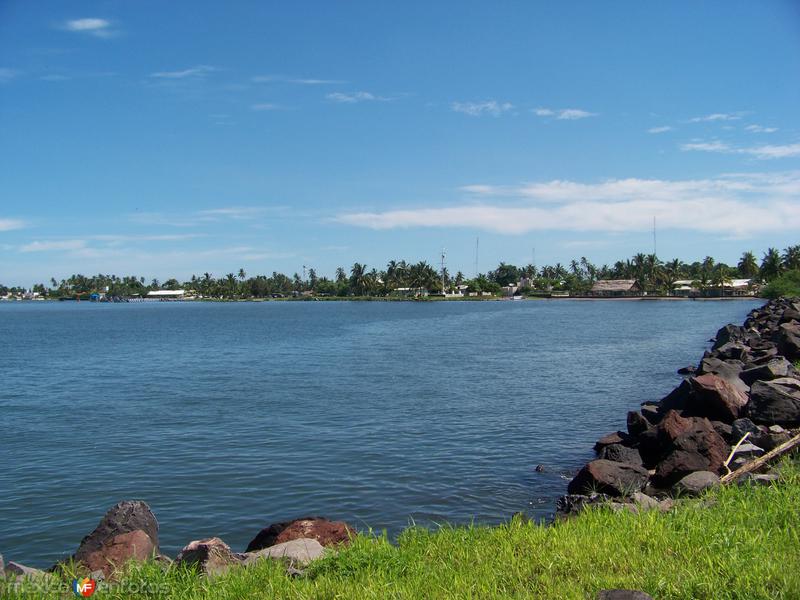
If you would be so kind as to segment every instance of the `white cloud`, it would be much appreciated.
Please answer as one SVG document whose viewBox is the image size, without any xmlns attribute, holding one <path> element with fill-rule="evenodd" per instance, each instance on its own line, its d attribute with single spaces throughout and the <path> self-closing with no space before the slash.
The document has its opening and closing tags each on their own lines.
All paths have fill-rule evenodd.
<svg viewBox="0 0 800 600">
<path fill-rule="evenodd" d="M 341 214 L 335 218 L 337 222 L 379 230 L 419 227 L 458 227 L 485 230 L 505 234 L 521 234 L 542 230 L 620 232 L 649 230 L 654 215 L 662 228 L 745 236 L 753 233 L 800 229 L 800 204 L 795 200 L 800 188 L 800 171 L 780 174 L 739 174 L 699 180 L 650 180 L 636 179 L 612 180 L 590 184 L 560 180 L 516 186 L 480 186 L 480 195 L 489 197 L 480 202 L 437 208 L 421 208 Z M 497 196 L 514 196 L 518 201 L 498 203 Z"/>
<path fill-rule="evenodd" d="M 494 100 L 480 102 L 453 102 L 451 106 L 453 111 L 458 112 L 472 116 L 490 115 L 496 117 L 515 108 L 511 103 L 505 102 L 498 102 Z"/>
<path fill-rule="evenodd" d="M 674 130 L 673 129 L 673 127 L 669 126 L 657 126 L 659 127 L 654 127 L 647 129 L 647 133 L 653 134 L 657 134 L 666 132 Z"/>
<path fill-rule="evenodd" d="M 742 118 L 740 113 L 714 113 L 708 115 L 696 117 L 689 119 L 689 122 L 697 123 L 698 122 L 707 122 L 724 121 L 739 120 Z"/>
<path fill-rule="evenodd" d="M 685 151 L 697 151 L 712 152 L 728 154 L 736 154 L 749 155 L 764 160 L 800 156 L 800 143 L 779 145 L 764 145 L 749 147 L 735 147 L 725 143 L 717 141 L 710 142 L 694 142 L 681 145 L 681 149 Z"/>
<path fill-rule="evenodd" d="M 202 217 L 214 218 L 251 219 L 263 214 L 268 210 L 264 207 L 227 207 L 214 209 L 202 210 L 196 213 Z"/>
<path fill-rule="evenodd" d="M 778 128 L 772 127 L 767 127 L 755 124 L 744 127 L 745 130 L 754 133 L 773 133 L 778 131 Z"/>
<path fill-rule="evenodd" d="M 19 74 L 16 70 L 8 68 L 0 68 L 0 84 L 8 82 L 15 78 Z"/>
<path fill-rule="evenodd" d="M 67 20 L 63 27 L 68 31 L 82 33 L 103 38 L 113 37 L 116 32 L 111 29 L 111 24 L 108 20 L 99 18 L 80 18 L 82 19 Z"/>
<path fill-rule="evenodd" d="M 576 120 L 590 117 L 597 116 L 597 113 L 593 113 L 585 110 L 572 108 L 564 109 L 537 108 L 533 110 L 534 115 L 545 117 L 550 117 L 554 116 L 557 120 Z"/>
<path fill-rule="evenodd" d="M 301 85 L 328 85 L 343 84 L 347 82 L 340 80 L 314 79 L 305 79 L 302 78 L 298 79 L 289 79 L 288 82 Z"/>
<path fill-rule="evenodd" d="M 258 103 L 250 106 L 251 110 L 258 111 L 269 111 L 280 110 L 282 107 L 276 104 L 270 103 Z"/>
<path fill-rule="evenodd" d="M 346 103 L 350 104 L 367 101 L 384 101 L 389 100 L 389 98 L 378 96 L 368 92 L 362 91 L 359 91 L 350 93 L 334 92 L 326 95 L 326 99 L 339 103 Z"/>
<path fill-rule="evenodd" d="M 284 76 L 276 75 L 257 75 L 250 78 L 252 83 L 263 83 L 282 82 L 300 85 L 337 85 L 346 84 L 347 82 L 343 80 L 307 78 L 288 78 Z"/>
<path fill-rule="evenodd" d="M 208 65 L 198 65 L 187 69 L 176 71 L 168 71 L 156 72 L 149 75 L 153 78 L 170 79 L 182 79 L 190 77 L 202 77 L 216 70 L 216 68 Z"/>
<path fill-rule="evenodd" d="M 32 252 L 61 251 L 68 251 L 84 249 L 87 244 L 85 240 L 60 240 L 54 241 L 34 241 L 20 247 L 20 251 L 25 253 Z"/>
<path fill-rule="evenodd" d="M 0 218 L 0 232 L 21 229 L 25 227 L 25 222 L 21 220 L 17 219 Z"/>
</svg>

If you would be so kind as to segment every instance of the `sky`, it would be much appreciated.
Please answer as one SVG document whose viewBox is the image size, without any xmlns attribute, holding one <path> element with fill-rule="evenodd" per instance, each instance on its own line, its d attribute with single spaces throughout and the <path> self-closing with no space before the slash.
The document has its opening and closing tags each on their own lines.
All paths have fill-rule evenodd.
<svg viewBox="0 0 800 600">
<path fill-rule="evenodd" d="M 301 273 L 304 265 L 326 276 L 357 261 L 381 269 L 391 258 L 439 264 L 443 247 L 450 272 L 476 273 L 485 272 L 500 263 L 548 265 L 584 256 L 599 265 L 654 250 L 653 221 L 659 258 L 693 261 L 710 255 L 734 265 L 743 251 L 800 244 L 800 3 L 795 1 L 643 2 L 432 2 L 96 1 L 0 0 L 0 284 L 28 286 L 74 274 L 109 273 L 187 279 L 195 272 Z"/>
</svg>

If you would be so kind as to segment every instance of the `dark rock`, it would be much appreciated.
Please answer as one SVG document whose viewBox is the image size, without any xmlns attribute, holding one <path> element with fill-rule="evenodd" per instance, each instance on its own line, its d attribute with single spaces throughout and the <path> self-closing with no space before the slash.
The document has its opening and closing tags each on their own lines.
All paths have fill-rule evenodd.
<svg viewBox="0 0 800 600">
<path fill-rule="evenodd" d="M 599 458 L 601 459 L 633 465 L 642 466 L 643 462 L 641 455 L 637 449 L 624 446 L 620 444 L 612 444 L 603 448 L 599 454 Z"/>
<path fill-rule="evenodd" d="M 725 440 L 729 443 L 733 441 L 739 441 L 737 440 L 732 440 L 733 437 L 732 432 L 732 426 L 728 424 L 721 421 L 711 421 L 712 426 L 717 433 Z"/>
<path fill-rule="evenodd" d="M 559 497 L 556 501 L 556 512 L 559 517 L 567 517 L 577 515 L 586 508 L 597 505 L 604 504 L 610 500 L 610 496 L 603 494 L 570 494 Z"/>
<path fill-rule="evenodd" d="M 689 473 L 696 471 L 707 471 L 718 472 L 728 455 L 729 447 L 723 438 L 716 432 L 707 419 L 695 418 L 683 420 L 691 422 L 688 426 L 680 424 L 684 431 L 672 440 L 672 451 L 656 466 L 656 480 L 663 485 L 672 485 Z"/>
<path fill-rule="evenodd" d="M 339 521 L 330 521 L 321 517 L 308 517 L 274 524 L 261 530 L 253 540 L 248 544 L 246 552 L 254 552 L 278 544 L 296 539 L 305 538 L 315 539 L 323 546 L 331 546 L 349 543 L 356 534 L 355 530 L 346 523 Z"/>
<path fill-rule="evenodd" d="M 716 349 L 714 353 L 717 357 L 723 360 L 734 360 L 743 362 L 747 359 L 749 348 L 743 344 L 738 342 L 729 342 Z"/>
<path fill-rule="evenodd" d="M 795 361 L 800 359 L 800 323 L 796 322 L 784 323 L 780 326 L 777 337 L 778 349 L 788 360 Z"/>
<path fill-rule="evenodd" d="M 734 455 L 735 458 L 743 457 L 751 460 L 763 454 L 764 454 L 764 449 L 752 443 L 744 442 L 735 450 Z"/>
<path fill-rule="evenodd" d="M 658 423 L 661 419 L 662 415 L 657 404 L 643 404 L 640 410 L 642 415 L 649 423 L 654 425 Z"/>
<path fill-rule="evenodd" d="M 689 474 L 680 479 L 675 485 L 674 489 L 677 494 L 694 496 L 698 495 L 707 489 L 719 484 L 720 478 L 716 473 L 705 471 L 697 471 Z"/>
<path fill-rule="evenodd" d="M 785 309 L 780 319 L 779 323 L 783 324 L 788 323 L 792 321 L 800 321 L 800 311 L 792 307 L 788 307 L 790 308 Z"/>
<path fill-rule="evenodd" d="M 728 324 L 718 330 L 712 350 L 716 350 L 728 343 L 744 340 L 746 336 L 746 331 L 743 327 L 731 324 Z"/>
<path fill-rule="evenodd" d="M 624 589 L 614 589 L 610 590 L 601 590 L 597 596 L 597 600 L 654 600 L 651 596 L 641 591 Z"/>
<path fill-rule="evenodd" d="M 755 366 L 742 371 L 739 376 L 744 382 L 751 386 L 756 380 L 771 380 L 786 377 L 794 373 L 794 369 L 791 363 L 783 357 L 777 357 L 771 359 L 763 365 Z"/>
<path fill-rule="evenodd" d="M 5 575 L 13 575 L 19 578 L 45 578 L 50 576 L 50 574 L 42 570 L 31 567 L 12 561 L 10 561 L 5 567 Z"/>
<path fill-rule="evenodd" d="M 684 380 L 664 398 L 659 403 L 661 413 L 665 413 L 670 410 L 682 410 L 685 406 L 691 394 L 691 387 L 688 381 Z"/>
<path fill-rule="evenodd" d="M 213 537 L 191 542 L 182 549 L 173 563 L 177 566 L 185 565 L 193 568 L 200 572 L 210 576 L 222 574 L 232 567 L 242 563 L 240 557 L 233 554 L 229 546 L 219 538 Z"/>
<path fill-rule="evenodd" d="M 740 413 L 748 401 L 746 394 L 723 378 L 714 374 L 705 374 L 689 380 L 694 394 L 693 400 L 689 408 L 693 414 L 723 421 L 729 423 L 739 417 Z"/>
<path fill-rule="evenodd" d="M 594 447 L 595 452 L 598 453 L 606 446 L 614 444 L 621 444 L 628 441 L 628 436 L 623 432 L 618 431 L 606 435 L 597 440 Z"/>
<path fill-rule="evenodd" d="M 779 480 L 779 476 L 774 473 L 747 473 L 738 480 L 739 485 L 748 483 L 758 485 L 770 485 Z"/>
<path fill-rule="evenodd" d="M 608 494 L 612 496 L 624 496 L 640 490 L 647 484 L 649 475 L 647 470 L 639 466 L 599 459 L 590 462 L 584 466 L 568 486 L 568 493 L 573 494 L 579 494 L 589 492 L 595 492 Z"/>
<path fill-rule="evenodd" d="M 658 438 L 665 446 L 671 444 L 678 437 L 692 428 L 693 423 L 692 419 L 681 416 L 679 412 L 675 410 L 668 411 L 656 429 Z"/>
<path fill-rule="evenodd" d="M 635 437 L 647 430 L 649 428 L 650 424 L 644 416 L 638 411 L 629 411 L 627 415 L 627 427 L 629 435 Z"/>
<path fill-rule="evenodd" d="M 678 369 L 677 373 L 683 375 L 690 375 L 694 374 L 697 370 L 697 368 L 693 365 L 688 365 L 688 366 Z"/>
<path fill-rule="evenodd" d="M 544 465 L 543 464 L 539 464 L 535 467 L 535 471 L 538 473 L 542 473 L 545 472 L 546 469 Z"/>
<path fill-rule="evenodd" d="M 148 505 L 141 501 L 123 501 L 110 508 L 96 528 L 82 540 L 73 558 L 87 567 L 89 571 L 102 570 L 107 577 L 111 577 L 116 567 L 131 559 L 143 561 L 158 553 L 158 524 Z"/>
<path fill-rule="evenodd" d="M 748 418 L 741 418 L 736 420 L 732 424 L 732 435 L 731 439 L 733 443 L 736 443 L 743 438 L 746 433 L 749 433 L 751 438 L 757 436 L 761 435 L 762 432 L 760 428 Z"/>
<path fill-rule="evenodd" d="M 702 359 L 698 372 L 700 375 L 713 374 L 720 377 L 736 387 L 745 394 L 748 390 L 748 386 L 740 379 L 739 374 L 744 368 L 744 362 L 733 360 L 724 361 L 714 357 L 710 357 Z"/>
<path fill-rule="evenodd" d="M 800 380 L 792 378 L 779 378 L 771 381 L 756 381 L 751 388 L 750 400 L 747 406 L 747 412 L 749 416 L 755 423 L 774 424 L 791 427 L 800 424 Z"/>
</svg>

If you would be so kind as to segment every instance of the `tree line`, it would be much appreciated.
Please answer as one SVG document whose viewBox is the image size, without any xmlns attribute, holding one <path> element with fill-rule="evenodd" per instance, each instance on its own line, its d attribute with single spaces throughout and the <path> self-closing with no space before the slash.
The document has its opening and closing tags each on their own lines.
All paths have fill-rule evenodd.
<svg viewBox="0 0 800 600">
<path fill-rule="evenodd" d="M 688 264 L 678 259 L 663 262 L 654 254 L 636 254 L 632 258 L 598 266 L 582 256 L 566 265 L 560 263 L 538 267 L 532 264 L 518 266 L 501 262 L 496 269 L 469 278 L 459 271 L 453 276 L 446 267 L 438 270 L 425 261 L 414 263 L 392 260 L 383 269 L 369 268 L 366 264 L 355 262 L 349 270 L 339 266 L 332 278 L 320 276 L 314 268 L 289 276 L 274 271 L 271 275 L 250 275 L 243 269 L 217 277 L 207 272 L 182 282 L 174 278 L 163 281 L 136 276 L 99 275 L 89 276 L 76 274 L 64 279 L 35 284 L 31 290 L 47 297 L 70 297 L 88 295 L 95 292 L 106 292 L 108 296 L 129 297 L 146 295 L 148 291 L 184 289 L 209 298 L 262 298 L 303 294 L 344 297 L 359 296 L 388 296 L 405 287 L 412 296 L 418 289 L 434 293 L 455 290 L 459 285 L 464 291 L 498 293 L 503 286 L 523 283 L 522 292 L 562 290 L 577 293 L 587 292 L 594 282 L 601 279 L 635 279 L 641 289 L 651 294 L 670 294 L 676 281 L 691 280 L 700 290 L 721 287 L 734 278 L 750 279 L 757 283 L 769 283 L 785 273 L 800 270 L 800 244 L 786 248 L 783 252 L 770 247 L 759 261 L 753 252 L 744 252 L 736 265 L 732 266 L 708 257 Z M 0 295 L 25 292 L 22 288 L 10 288 L 0 285 Z"/>
</svg>

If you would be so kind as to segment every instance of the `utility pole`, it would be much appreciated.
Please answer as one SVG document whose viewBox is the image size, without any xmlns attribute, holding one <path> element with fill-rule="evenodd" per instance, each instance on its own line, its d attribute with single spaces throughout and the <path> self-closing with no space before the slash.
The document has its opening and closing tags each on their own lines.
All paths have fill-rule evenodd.
<svg viewBox="0 0 800 600">
<path fill-rule="evenodd" d="M 442 289 L 442 293 L 444 297 L 446 295 L 445 288 L 445 269 L 446 249 L 442 247 L 441 256 L 441 267 Z"/>
</svg>

